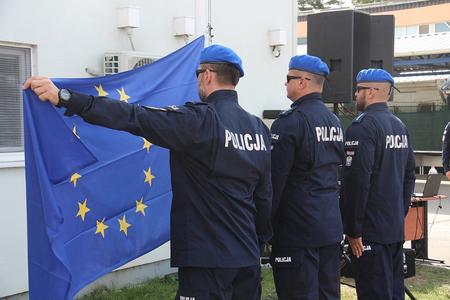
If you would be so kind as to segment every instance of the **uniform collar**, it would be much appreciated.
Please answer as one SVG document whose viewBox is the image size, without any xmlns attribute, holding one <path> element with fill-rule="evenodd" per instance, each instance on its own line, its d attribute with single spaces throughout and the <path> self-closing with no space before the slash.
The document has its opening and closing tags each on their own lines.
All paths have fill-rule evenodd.
<svg viewBox="0 0 450 300">
<path fill-rule="evenodd" d="M 305 95 L 301 97 L 295 101 L 291 104 L 291 108 L 294 108 L 298 106 L 302 103 L 306 101 L 313 100 L 318 100 L 322 101 L 321 94 L 319 93 L 311 93 L 306 95 Z"/>
<path fill-rule="evenodd" d="M 205 99 L 206 104 L 207 103 L 214 103 L 218 101 L 227 100 L 231 100 L 237 102 L 238 100 L 238 96 L 236 91 L 234 90 L 217 90 L 213 92 Z"/>
<path fill-rule="evenodd" d="M 388 110 L 388 106 L 386 102 L 380 102 L 378 103 L 374 103 L 366 107 L 364 111 L 383 111 Z"/>
</svg>

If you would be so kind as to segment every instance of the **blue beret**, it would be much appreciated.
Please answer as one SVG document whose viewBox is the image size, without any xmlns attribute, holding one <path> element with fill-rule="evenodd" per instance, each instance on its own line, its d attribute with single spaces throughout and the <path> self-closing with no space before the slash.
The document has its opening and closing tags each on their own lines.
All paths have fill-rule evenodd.
<svg viewBox="0 0 450 300">
<path fill-rule="evenodd" d="M 218 45 L 212 45 L 202 50 L 200 57 L 200 64 L 209 63 L 229 63 L 233 65 L 239 70 L 240 76 L 241 77 L 245 76 L 243 71 L 242 62 L 239 56 L 232 50 L 224 46 Z"/>
<path fill-rule="evenodd" d="M 315 56 L 307 55 L 298 55 L 292 57 L 289 64 L 289 69 L 295 69 L 312 73 L 326 77 L 330 72 L 328 67 L 326 63 L 319 58 Z"/>
<path fill-rule="evenodd" d="M 371 68 L 373 69 L 364 69 L 359 72 L 356 78 L 357 83 L 358 82 L 388 82 L 392 85 L 394 85 L 394 80 L 392 76 L 386 71 L 382 69 L 377 69 Z"/>
</svg>

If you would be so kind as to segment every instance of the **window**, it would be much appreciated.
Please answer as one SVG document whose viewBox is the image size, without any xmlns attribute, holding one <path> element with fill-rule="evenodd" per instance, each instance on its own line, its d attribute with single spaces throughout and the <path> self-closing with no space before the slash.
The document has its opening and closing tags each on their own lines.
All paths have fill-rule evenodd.
<svg viewBox="0 0 450 300">
<path fill-rule="evenodd" d="M 297 45 L 306 45 L 307 43 L 307 37 L 301 37 L 297 38 Z"/>
<path fill-rule="evenodd" d="M 12 47 L 0 45 L 0 153 L 9 152 L 16 152 L 23 151 L 23 121 L 22 98 L 22 91 L 21 87 L 23 82 L 31 75 L 31 50 L 27 48 Z"/>
<path fill-rule="evenodd" d="M 446 32 L 450 31 L 450 22 L 444 22 L 442 23 L 436 23 L 435 26 L 435 31 L 436 33 L 441 32 Z"/>
<path fill-rule="evenodd" d="M 414 36 L 419 34 L 419 27 L 418 25 L 414 25 L 412 26 L 407 26 L 406 29 L 406 35 L 409 36 Z"/>
<path fill-rule="evenodd" d="M 395 37 L 397 38 L 406 36 L 406 27 L 395 27 Z"/>
<path fill-rule="evenodd" d="M 429 32 L 429 25 L 427 24 L 425 25 L 420 25 L 419 28 L 419 34 L 428 34 Z"/>
</svg>

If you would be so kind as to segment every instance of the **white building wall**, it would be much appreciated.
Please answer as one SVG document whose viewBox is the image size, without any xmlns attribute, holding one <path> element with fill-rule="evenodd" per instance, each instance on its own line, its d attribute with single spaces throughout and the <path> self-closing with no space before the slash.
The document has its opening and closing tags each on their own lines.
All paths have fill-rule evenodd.
<svg viewBox="0 0 450 300">
<path fill-rule="evenodd" d="M 260 1 L 252 0 L 248 1 L 236 1 L 237 5 L 232 5 L 230 1 L 212 1 L 212 23 L 215 43 L 221 43 L 228 44 L 233 48 L 237 50 L 243 60 L 246 75 L 237 86 L 240 93 L 240 102 L 242 106 L 258 116 L 262 116 L 262 111 L 266 109 L 286 109 L 291 103 L 286 97 L 284 84 L 289 60 L 294 53 L 292 43 L 297 43 L 293 24 L 292 4 L 291 0 L 276 1 L 264 0 Z M 269 40 L 268 35 L 268 30 L 280 28 L 287 31 L 288 45 L 282 47 L 280 58 L 274 58 L 272 50 L 268 45 Z"/>
<path fill-rule="evenodd" d="M 439 87 L 442 83 L 435 80 L 428 81 L 422 81 L 404 82 L 396 84 L 397 88 L 403 93 L 394 93 L 394 100 L 391 105 L 402 106 L 416 106 L 426 104 L 434 104 L 438 106 L 447 105 L 443 101 L 439 94 Z"/>
<path fill-rule="evenodd" d="M 201 3 L 201 0 L 150 1 L 141 0 L 39 0 L 0 0 L 0 44 L 20 43 L 32 47 L 33 73 L 53 77 L 88 77 L 85 67 L 102 72 L 102 55 L 109 51 L 130 51 L 131 47 L 125 32 L 116 28 L 117 20 L 116 8 L 132 5 L 140 8 L 140 27 L 134 31 L 133 40 L 137 51 L 163 56 L 179 48 L 184 45 L 184 39 L 173 37 L 173 18 L 180 16 L 195 16 L 196 10 L 195 2 Z M 295 24 L 297 20 L 294 0 L 273 1 L 267 0 L 231 0 L 227 1 L 211 1 L 212 22 L 214 38 L 212 43 L 221 43 L 234 49 L 243 59 L 246 75 L 241 81 L 238 87 L 241 105 L 255 115 L 262 116 L 263 109 L 280 109 L 287 108 L 290 102 L 285 98 L 284 80 L 289 59 L 294 53 L 296 42 Z M 0 297 L 21 293 L 27 290 L 26 214 L 25 181 L 23 162 L 23 154 L 0 155 L 0 206 L 2 210 L 0 221 Z M 280 58 L 274 57 L 268 44 L 268 33 L 269 29 L 284 29 L 287 34 L 287 45 L 283 47 Z M 126 265 L 133 266 L 169 258 L 169 247 L 166 243 L 162 248 Z M 205 8 L 208 1 L 202 0 Z M 8 160 L 19 161 L 11 164 Z M 6 156 L 14 158 L 6 160 Z"/>
<path fill-rule="evenodd" d="M 26 236 L 27 232 L 26 225 L 25 179 L 23 167 L 8 167 L 0 169 L 0 205 L 1 209 L 0 228 L 0 297 L 24 291 L 27 287 L 27 259 Z"/>
</svg>

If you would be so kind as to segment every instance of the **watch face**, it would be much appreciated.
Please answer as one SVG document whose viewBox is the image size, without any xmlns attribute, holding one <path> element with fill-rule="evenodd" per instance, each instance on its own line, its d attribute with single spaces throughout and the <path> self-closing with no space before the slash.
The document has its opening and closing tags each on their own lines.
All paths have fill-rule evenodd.
<svg viewBox="0 0 450 300">
<path fill-rule="evenodd" d="M 60 94 L 61 99 L 66 101 L 70 100 L 71 96 L 70 92 L 69 91 L 65 89 L 61 89 Z"/>
</svg>

